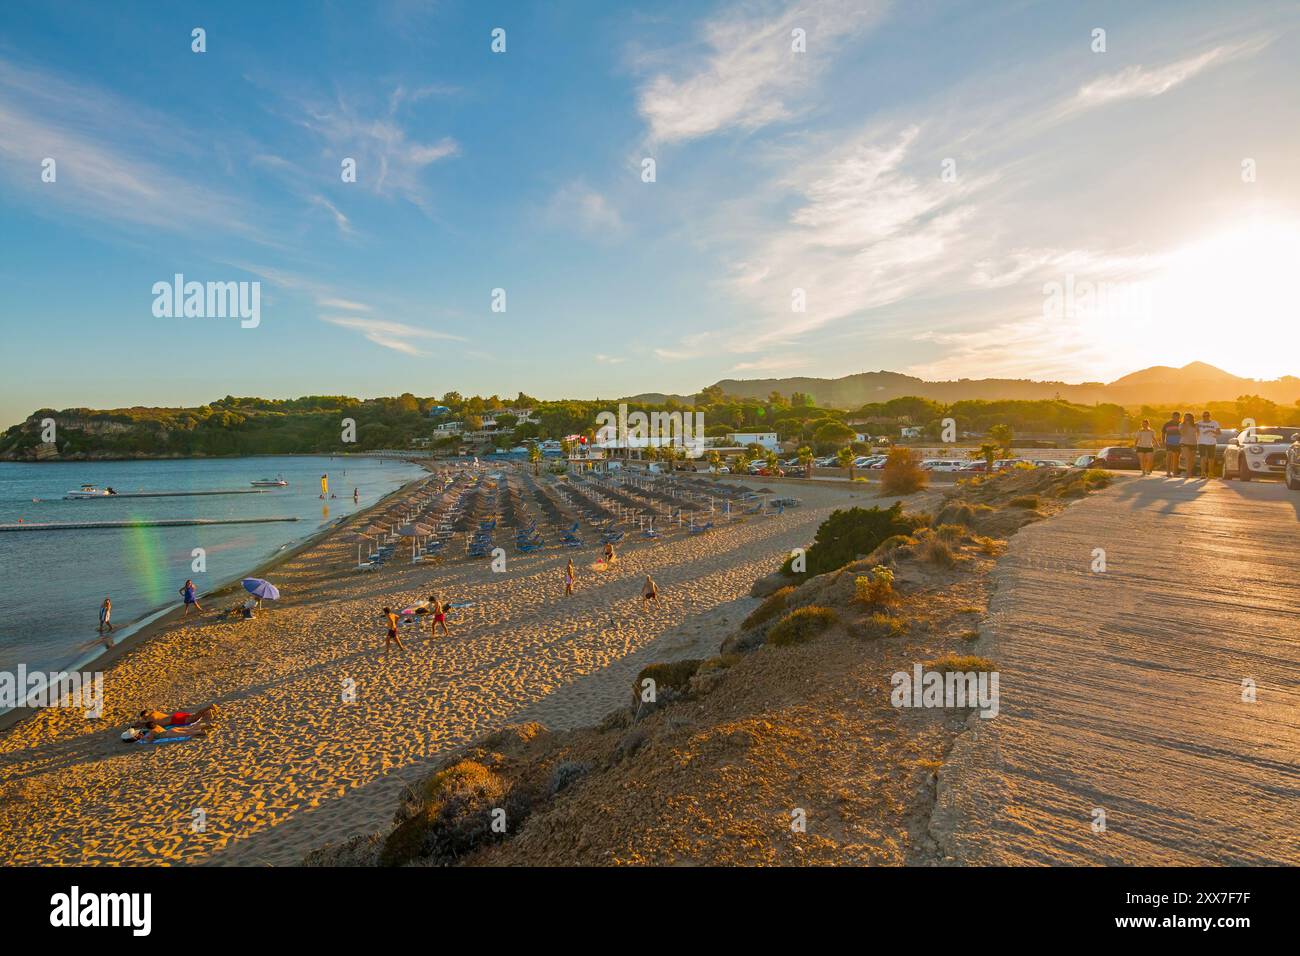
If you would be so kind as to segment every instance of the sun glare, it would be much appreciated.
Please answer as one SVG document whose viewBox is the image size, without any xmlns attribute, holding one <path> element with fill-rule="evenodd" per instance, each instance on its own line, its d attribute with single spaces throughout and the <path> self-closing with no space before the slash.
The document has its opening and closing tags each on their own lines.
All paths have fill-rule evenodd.
<svg viewBox="0 0 1300 956">
<path fill-rule="evenodd" d="M 1198 359 L 1245 377 L 1270 378 L 1295 372 L 1300 365 L 1300 333 L 1294 284 L 1300 277 L 1300 223 L 1258 222 L 1214 234 L 1171 253 L 1151 282 L 1149 326 L 1144 330 L 1145 364 L 1179 364 Z"/>
</svg>

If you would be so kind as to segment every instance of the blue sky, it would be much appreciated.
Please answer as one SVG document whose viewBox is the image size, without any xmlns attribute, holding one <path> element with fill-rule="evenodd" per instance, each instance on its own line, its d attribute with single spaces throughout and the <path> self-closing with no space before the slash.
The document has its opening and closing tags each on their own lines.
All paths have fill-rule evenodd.
<svg viewBox="0 0 1300 956">
<path fill-rule="evenodd" d="M 1300 260 L 1300 22 L 1291 3 L 772 2 L 334 3 L 10 3 L 0 8 L 0 320 L 5 354 L 0 426 L 41 407 L 198 404 L 224 395 L 529 393 L 548 398 L 696 390 L 720 378 L 842 374 L 884 368 L 939 378 L 1004 376 L 1103 381 L 1143 366 L 1202 360 L 1260 378 L 1300 371 L 1288 284 Z M 262 282 L 261 325 L 250 330 L 227 318 L 155 318 L 151 286 L 180 272 L 189 280 Z M 1050 313 L 1051 285 L 1108 290 Z M 343 158 L 357 160 L 357 182 L 341 181 Z M 506 289 L 506 312 L 491 312 L 492 289 Z M 491 52 L 492 29 L 506 30 L 506 52 Z M 43 159 L 56 159 L 57 181 L 41 182 Z M 206 53 L 191 51 L 193 28 L 206 30 Z M 643 158 L 656 160 L 656 182 L 641 181 Z M 804 30 L 806 51 L 792 51 L 792 30 Z"/>
</svg>

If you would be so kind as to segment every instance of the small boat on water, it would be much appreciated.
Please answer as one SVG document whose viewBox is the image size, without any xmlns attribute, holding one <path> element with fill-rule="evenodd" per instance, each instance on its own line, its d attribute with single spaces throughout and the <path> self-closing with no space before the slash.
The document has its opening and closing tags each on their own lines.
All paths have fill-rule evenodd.
<svg viewBox="0 0 1300 956">
<path fill-rule="evenodd" d="M 287 487 L 289 483 L 282 476 L 278 476 L 274 479 L 264 478 L 249 482 L 254 487 Z"/>
<path fill-rule="evenodd" d="M 79 490 L 68 492 L 64 497 L 65 500 L 74 500 L 105 497 L 117 494 L 110 486 L 102 490 L 93 484 L 82 484 Z"/>
</svg>

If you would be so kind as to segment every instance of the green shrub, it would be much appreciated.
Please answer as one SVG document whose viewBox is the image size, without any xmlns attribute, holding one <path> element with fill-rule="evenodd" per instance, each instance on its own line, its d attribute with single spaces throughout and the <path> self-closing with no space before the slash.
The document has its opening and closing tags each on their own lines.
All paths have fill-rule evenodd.
<svg viewBox="0 0 1300 956">
<path fill-rule="evenodd" d="M 906 633 L 908 628 L 906 621 L 882 612 L 874 612 L 867 621 L 868 633 L 874 637 L 895 637 Z"/>
<path fill-rule="evenodd" d="M 910 494 L 928 486 L 928 473 L 921 469 L 919 463 L 913 455 L 910 449 L 897 447 L 890 450 L 882 470 L 881 485 L 882 493 L 891 495 L 898 494 Z"/>
<path fill-rule="evenodd" d="M 1113 476 L 1110 472 L 1100 469 L 1090 468 L 1083 472 L 1082 479 L 1083 483 L 1091 489 L 1097 489 L 1106 487 L 1111 483 Z"/>
<path fill-rule="evenodd" d="M 855 580 L 855 600 L 869 606 L 877 606 L 893 603 L 898 599 L 893 587 L 894 575 L 891 569 L 883 566 L 877 566 L 867 575 L 858 576 Z"/>
<path fill-rule="evenodd" d="M 774 626 L 769 633 L 767 643 L 777 647 L 789 646 L 808 642 L 834 624 L 838 617 L 828 608 L 816 606 L 808 606 L 791 612 Z"/>
<path fill-rule="evenodd" d="M 1039 496 L 1035 494 L 1028 494 L 1011 499 L 1008 503 L 1008 507 L 1014 507 L 1028 509 L 1038 509 L 1040 502 Z"/>
<path fill-rule="evenodd" d="M 867 509 L 857 507 L 833 512 L 818 529 L 813 544 L 806 552 L 806 574 L 812 576 L 836 570 L 864 556 L 869 555 L 886 540 L 896 535 L 909 535 L 919 524 L 915 516 L 903 515 L 901 501 L 886 509 L 875 507 Z M 792 558 L 787 558 L 782 570 L 789 575 Z"/>
<path fill-rule="evenodd" d="M 950 652 L 926 664 L 928 669 L 938 671 L 942 673 L 953 672 L 969 672 L 974 671 L 987 672 L 995 670 L 994 663 L 985 658 L 972 655 L 960 655 Z"/>
<path fill-rule="evenodd" d="M 752 612 L 748 615 L 741 625 L 743 630 L 753 629 L 761 626 L 772 620 L 786 608 L 789 595 L 794 592 L 795 587 L 791 585 L 782 588 L 770 595 Z"/>
<path fill-rule="evenodd" d="M 725 653 L 716 657 L 705 660 L 698 669 L 697 673 L 703 674 L 718 670 L 725 670 L 735 665 L 742 659 L 743 655 L 736 653 Z"/>
<path fill-rule="evenodd" d="M 667 690 L 685 692 L 691 679 L 703 663 L 702 659 L 689 659 L 677 661 L 651 664 L 641 670 L 635 681 L 633 690 L 635 698 L 640 699 L 644 680 L 649 679 L 654 680 L 656 696 Z"/>
<path fill-rule="evenodd" d="M 508 789 L 504 780 L 481 764 L 470 760 L 462 760 L 429 778 L 422 787 L 422 798 L 419 810 L 393 830 L 384 841 L 379 860 L 381 866 L 399 866 L 420 858 L 431 858 L 436 862 L 447 863 L 481 845 L 501 838 L 491 830 L 491 811 L 506 804 Z"/>
</svg>

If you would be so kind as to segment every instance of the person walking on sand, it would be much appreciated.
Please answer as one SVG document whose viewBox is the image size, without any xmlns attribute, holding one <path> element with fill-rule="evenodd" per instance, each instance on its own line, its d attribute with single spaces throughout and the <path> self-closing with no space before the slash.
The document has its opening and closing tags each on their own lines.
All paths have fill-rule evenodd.
<svg viewBox="0 0 1300 956">
<path fill-rule="evenodd" d="M 177 592 L 182 595 L 184 603 L 184 608 L 183 617 L 188 615 L 189 611 L 192 605 L 198 612 L 203 612 L 203 609 L 199 603 L 197 598 L 195 585 L 191 579 L 187 579 L 183 587 Z"/>
<path fill-rule="evenodd" d="M 1191 478 L 1194 472 L 1197 449 L 1197 426 L 1191 413 L 1184 413 L 1180 429 L 1180 445 L 1184 478 Z"/>
<path fill-rule="evenodd" d="M 575 569 L 571 557 L 567 563 L 565 574 L 565 592 L 566 596 L 572 596 L 575 582 Z"/>
<path fill-rule="evenodd" d="M 1171 419 L 1163 425 L 1163 442 L 1165 451 L 1166 477 L 1176 477 L 1179 473 L 1180 439 L 1180 430 L 1181 422 L 1179 413 L 1175 411 L 1171 413 Z"/>
<path fill-rule="evenodd" d="M 111 621 L 111 598 L 106 597 L 101 605 L 99 612 L 99 622 L 98 631 L 102 636 L 107 628 L 110 633 L 114 630 Z"/>
<path fill-rule="evenodd" d="M 1211 417 L 1210 411 L 1205 410 L 1200 421 L 1196 423 L 1197 431 L 1197 448 L 1201 471 L 1201 478 L 1208 479 L 1214 476 L 1218 440 L 1221 433 L 1220 423 Z"/>
<path fill-rule="evenodd" d="M 1143 419 L 1141 425 L 1135 436 L 1135 450 L 1138 455 L 1142 476 L 1149 476 L 1152 472 L 1154 465 L 1154 454 L 1157 441 L 1156 433 L 1151 427 L 1148 419 Z"/>
<path fill-rule="evenodd" d="M 430 595 L 428 600 L 429 602 L 429 612 L 432 616 L 431 637 L 436 636 L 438 626 L 441 625 L 445 636 L 450 638 L 450 634 L 446 622 L 446 617 L 447 605 L 439 601 L 436 595 Z"/>
<path fill-rule="evenodd" d="M 656 585 L 651 576 L 647 574 L 643 586 L 641 593 L 643 600 L 643 612 L 649 609 L 650 602 L 653 601 L 658 608 L 659 604 L 658 591 Z"/>
<path fill-rule="evenodd" d="M 387 620 L 388 627 L 386 640 L 384 648 L 385 656 L 388 652 L 391 644 L 396 643 L 398 647 L 405 652 L 406 648 L 402 645 L 398 632 L 398 616 L 386 605 L 383 609 L 383 613 Z"/>
</svg>

